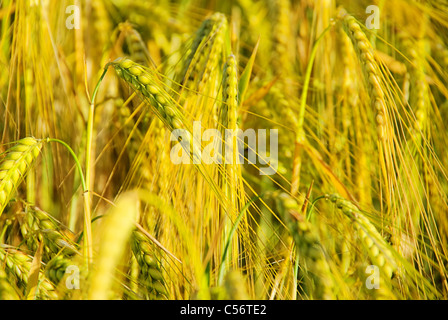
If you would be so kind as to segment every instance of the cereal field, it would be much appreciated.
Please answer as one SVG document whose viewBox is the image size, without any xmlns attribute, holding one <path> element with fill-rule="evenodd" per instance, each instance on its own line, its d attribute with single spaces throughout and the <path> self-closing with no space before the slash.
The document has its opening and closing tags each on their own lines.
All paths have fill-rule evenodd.
<svg viewBox="0 0 448 320">
<path fill-rule="evenodd" d="M 448 293 L 448 3 L 442 0 L 234 0 L 230 1 L 202 0 L 0 0 L 0 300 L 30 299 L 35 300 L 308 300 L 447 299 Z"/>
</svg>

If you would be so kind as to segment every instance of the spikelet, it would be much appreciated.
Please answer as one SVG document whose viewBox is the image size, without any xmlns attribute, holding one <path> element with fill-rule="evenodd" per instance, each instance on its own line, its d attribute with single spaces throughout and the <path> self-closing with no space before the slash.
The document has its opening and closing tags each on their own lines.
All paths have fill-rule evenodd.
<svg viewBox="0 0 448 320">
<path fill-rule="evenodd" d="M 372 263 L 380 269 L 381 273 L 380 280 L 386 279 L 390 281 L 394 274 L 397 270 L 398 266 L 390 247 L 375 227 L 365 215 L 351 202 L 343 198 L 336 194 L 327 195 L 327 199 L 328 199 L 335 204 L 337 208 L 341 210 L 343 214 L 353 220 L 356 231 L 362 245 L 367 252 Z M 376 291 L 377 298 L 393 299 L 395 297 L 389 289 L 388 291 L 388 281 L 381 281 L 380 290 Z"/>
<path fill-rule="evenodd" d="M 49 214 L 36 207 L 28 207 L 25 216 L 25 220 L 21 225 L 21 232 L 29 249 L 33 251 L 36 251 L 38 247 L 38 242 L 42 241 L 44 242 L 43 261 L 47 262 L 58 253 L 70 256 L 77 252 L 77 244 L 72 241 L 62 232 L 54 220 L 53 221 Z"/>
<path fill-rule="evenodd" d="M 73 264 L 71 260 L 67 258 L 62 255 L 58 255 L 53 258 L 53 259 L 49 261 L 45 270 L 46 277 L 55 285 L 58 285 L 59 283 L 63 278 L 65 274 L 68 267 Z"/>
<path fill-rule="evenodd" d="M 223 237 L 227 237 L 227 231 L 232 228 L 232 221 L 237 218 L 235 215 L 243 205 L 240 201 L 244 198 L 244 188 L 241 176 L 241 168 L 239 161 L 238 120 L 238 85 L 237 64 L 235 56 L 232 54 L 227 59 L 223 72 L 222 104 L 220 110 L 219 120 L 221 132 L 221 136 L 225 143 L 222 144 L 221 155 L 224 155 L 222 160 L 223 168 L 218 172 L 219 180 L 223 193 L 228 197 L 228 201 L 222 209 L 226 214 L 226 228 Z M 234 240 L 231 247 L 231 255 L 227 256 L 228 260 L 233 258 L 236 262 L 238 249 L 238 243 Z"/>
<path fill-rule="evenodd" d="M 181 73 L 181 83 L 185 83 L 188 71 L 192 64 L 194 56 L 199 54 L 198 50 L 200 46 L 200 44 L 206 40 L 209 33 L 212 27 L 212 21 L 214 20 L 210 18 L 203 21 L 203 22 L 197 31 L 190 48 L 189 49 L 189 53 L 186 60 L 184 61 L 183 66 Z M 194 73 L 190 69 L 190 74 Z M 193 75 L 188 75 L 189 77 L 193 77 Z"/>
<path fill-rule="evenodd" d="M 359 95 L 356 86 L 356 82 L 353 75 L 354 73 L 354 65 L 352 61 L 354 57 L 352 47 L 350 43 L 350 40 L 347 35 L 343 32 L 342 28 L 338 28 L 337 34 L 341 43 L 341 56 L 343 68 L 343 76 L 341 97 L 345 100 L 342 106 L 341 115 L 342 129 L 345 136 L 347 136 L 349 131 L 352 126 L 352 118 L 351 113 L 354 108 L 356 108 L 359 101 Z"/>
<path fill-rule="evenodd" d="M 131 247 L 134 255 L 141 269 L 140 277 L 147 290 L 147 298 L 152 300 L 157 299 L 164 299 L 168 298 L 168 295 L 160 264 L 155 255 L 154 249 L 146 236 L 141 232 L 137 230 L 134 230 L 131 242 Z"/>
<path fill-rule="evenodd" d="M 19 300 L 19 296 L 10 282 L 7 276 L 7 275 L 3 269 L 0 269 L 0 301 L 3 300 Z"/>
<path fill-rule="evenodd" d="M 429 104 L 429 92 L 428 84 L 426 80 L 425 68 L 423 40 L 418 38 L 414 43 L 409 36 L 403 32 L 398 35 L 401 40 L 401 44 L 404 48 L 405 53 L 408 57 L 410 61 L 406 64 L 409 71 L 409 77 L 411 81 L 411 86 L 410 91 L 411 95 L 409 103 L 413 109 L 416 119 L 416 120 L 413 126 L 413 135 L 417 137 L 419 136 L 421 132 L 425 133 L 427 128 L 427 124 Z"/>
<path fill-rule="evenodd" d="M 8 273 L 16 278 L 17 285 L 25 291 L 28 281 L 28 277 L 31 269 L 32 263 L 32 257 L 29 256 L 17 250 L 8 248 L 0 244 L 0 263 Z M 58 299 L 58 295 L 56 292 L 54 287 L 47 278 L 41 277 L 38 289 L 37 298 L 40 299 Z"/>
<path fill-rule="evenodd" d="M 0 245 L 0 260 L 5 264 L 6 270 L 10 271 L 17 279 L 20 283 L 25 284 L 28 282 L 28 272 L 23 270 L 30 270 L 31 266 L 31 258 L 19 251 L 10 249 L 11 250 L 7 250 Z"/>
<path fill-rule="evenodd" d="M 124 136 L 128 137 L 132 132 L 133 138 L 127 144 L 128 153 L 132 163 L 130 176 L 134 177 L 133 185 L 137 187 L 149 188 L 152 187 L 149 166 L 148 162 L 152 161 L 150 157 L 148 160 L 147 151 L 150 145 L 145 142 L 150 140 L 155 142 L 158 157 L 155 162 L 161 164 L 162 169 L 166 169 L 163 165 L 164 158 L 166 155 L 166 139 L 164 139 L 166 130 L 163 122 L 158 119 L 154 119 L 152 113 L 145 112 L 140 119 L 139 128 L 134 127 L 137 125 L 135 119 L 130 117 L 131 113 L 128 105 L 120 105 L 120 119 L 123 126 Z M 132 27 L 129 23 L 123 23 L 121 27 L 125 33 L 127 45 L 131 60 L 144 67 L 149 68 L 151 73 L 154 77 L 158 77 L 157 69 L 139 32 Z M 164 180 L 160 174 L 156 184 L 164 183 Z M 160 172 L 154 168 L 154 172 Z"/>
<path fill-rule="evenodd" d="M 183 106 L 184 110 L 197 119 L 208 125 L 213 126 L 218 122 L 216 109 L 219 108 L 219 103 L 216 103 L 215 98 L 219 93 L 219 85 L 221 81 L 222 65 L 225 59 L 225 53 L 224 41 L 227 31 L 227 21 L 224 15 L 220 13 L 215 13 L 203 22 L 196 35 L 190 48 L 187 58 L 183 61 L 177 82 L 181 84 L 176 90 L 180 92 L 178 101 Z"/>
<path fill-rule="evenodd" d="M 156 149 L 159 153 L 159 161 L 155 164 L 157 165 L 156 169 L 158 173 L 157 185 L 159 192 L 165 192 L 168 190 L 169 186 L 170 166 L 168 165 L 169 161 L 169 149 L 166 144 L 166 140 L 163 138 L 166 136 L 167 130 L 163 125 L 162 121 L 156 121 L 155 126 L 154 135 L 157 136 L 155 143 Z"/>
<path fill-rule="evenodd" d="M 183 116 L 178 109 L 171 97 L 161 86 L 153 74 L 145 69 L 145 68 L 129 59 L 123 58 L 119 58 L 111 63 L 118 75 L 145 97 L 148 99 L 154 111 L 157 115 L 171 130 L 184 128 L 184 123 Z"/>
<path fill-rule="evenodd" d="M 283 219 L 291 234 L 295 242 L 299 256 L 299 263 L 303 263 L 306 271 L 306 289 L 311 298 L 328 300 L 335 299 L 335 285 L 334 280 L 318 235 L 312 224 L 306 220 L 304 216 L 300 214 L 300 209 L 298 203 L 286 193 L 282 192 L 275 195 L 276 206 L 279 216 Z"/>
<path fill-rule="evenodd" d="M 126 36 L 126 41 L 130 55 L 130 58 L 137 63 L 143 65 L 148 65 L 149 53 L 141 36 L 135 29 L 130 29 Z"/>
<path fill-rule="evenodd" d="M 400 41 L 404 54 L 407 58 L 405 63 L 409 80 L 409 102 L 410 108 L 415 117 L 411 117 L 410 134 L 409 140 L 410 144 L 409 163 L 416 163 L 409 168 L 409 175 L 412 175 L 412 180 L 417 181 L 422 178 L 420 172 L 425 170 L 425 161 L 421 158 L 427 155 L 425 141 L 428 137 L 430 101 L 429 94 L 429 86 L 426 77 L 426 62 L 423 39 L 419 38 L 413 39 L 406 32 L 400 32 L 397 36 Z M 419 232 L 420 227 L 421 213 L 419 209 L 413 209 L 410 214 L 412 226 L 403 226 L 407 229 L 412 228 L 413 232 Z M 403 235 L 401 237 L 396 235 L 393 239 L 408 237 Z M 431 183 L 426 180 L 428 185 Z M 406 250 L 410 253 L 412 251 Z"/>
<path fill-rule="evenodd" d="M 392 253 L 392 252 L 384 239 L 373 224 L 370 221 L 354 204 L 335 194 L 333 194 L 327 197 L 331 201 L 347 216 L 355 221 L 355 227 L 362 242 L 368 250 L 370 259 L 379 267 L 383 269 L 384 274 L 390 279 L 397 268 L 397 264 Z"/>
<path fill-rule="evenodd" d="M 387 114 L 385 96 L 381 84 L 381 73 L 377 63 L 376 62 L 374 56 L 374 51 L 372 46 L 359 24 L 353 16 L 345 14 L 344 19 L 344 25 L 347 30 L 347 33 L 351 39 L 356 50 L 364 71 L 364 75 L 371 93 L 371 103 L 376 113 L 375 121 L 376 120 L 378 138 L 383 142 L 387 137 Z"/>
<path fill-rule="evenodd" d="M 151 72 L 129 59 L 124 58 L 120 58 L 111 63 L 118 75 L 123 79 L 138 92 L 148 99 L 151 109 L 170 131 L 178 129 L 184 129 L 188 134 L 182 135 L 181 146 L 189 152 L 192 150 L 191 155 L 196 159 L 200 158 L 201 151 L 201 147 L 193 143 L 192 125 L 187 122 L 183 114 L 173 99 L 164 89 L 160 83 Z"/>
<path fill-rule="evenodd" d="M 226 151 L 231 149 L 232 159 L 227 159 L 232 164 L 236 164 L 238 155 L 237 137 L 236 135 L 238 127 L 238 88 L 237 65 L 234 54 L 228 57 L 228 58 L 224 68 L 223 77 L 223 87 L 222 91 L 223 103 L 220 110 L 220 119 L 222 138 L 227 140 L 226 128 L 232 132 L 232 139 L 229 138 L 230 145 L 224 146 L 226 149 L 222 150 L 222 154 L 227 155 Z M 236 170 L 237 166 L 231 166 L 232 170 Z"/>
<path fill-rule="evenodd" d="M 193 90 L 199 89 L 200 85 L 207 81 L 219 63 L 223 50 L 224 37 L 227 26 L 227 19 L 223 14 L 217 12 L 203 22 L 197 32 L 190 49 L 190 53 L 184 64 L 183 70 L 181 72 L 182 79 L 181 83 Z"/>
<path fill-rule="evenodd" d="M 123 79 L 135 90 L 147 99 L 152 110 L 156 115 L 165 125 L 172 134 L 175 129 L 183 129 L 177 140 L 181 142 L 171 150 L 172 154 L 181 150 L 184 151 L 182 161 L 187 157 L 195 164 L 195 167 L 205 179 L 213 192 L 217 195 L 220 202 L 224 201 L 218 185 L 204 168 L 201 157 L 202 147 L 201 141 L 197 141 L 193 135 L 193 126 L 186 118 L 178 107 L 178 105 L 163 87 L 161 83 L 155 78 L 151 72 L 131 60 L 123 58 L 119 58 L 105 67 L 112 65 L 119 76 Z"/>
<path fill-rule="evenodd" d="M 0 216 L 5 208 L 14 192 L 31 166 L 33 162 L 37 157 L 42 147 L 43 142 L 32 137 L 28 137 L 18 141 L 16 145 L 6 151 L 6 155 L 0 164 Z"/>
<path fill-rule="evenodd" d="M 235 56 L 233 54 L 228 57 L 224 68 L 223 79 L 223 83 L 224 85 L 222 93 L 223 97 L 222 114 L 222 123 L 224 127 L 234 130 L 237 129 L 237 119 L 238 97 L 238 85 L 237 68 L 237 64 Z"/>
<path fill-rule="evenodd" d="M 361 102 L 354 73 L 356 69 L 354 64 L 355 54 L 350 39 L 343 29 L 339 27 L 338 32 L 339 40 L 341 44 L 341 52 L 344 71 L 344 76 L 342 86 L 344 101 L 342 113 L 342 126 L 344 131 L 348 131 L 353 128 L 356 139 L 356 145 L 358 148 L 356 151 L 357 156 L 351 161 L 355 161 L 355 168 L 356 172 L 355 176 L 359 198 L 360 203 L 367 204 L 371 204 L 371 177 L 369 171 L 364 169 L 368 166 L 368 157 L 370 145 L 364 142 L 364 127 L 362 123 L 361 111 L 359 106 Z M 347 155 L 348 161 L 350 161 L 350 155 Z M 349 115 L 353 112 L 353 116 Z"/>
</svg>

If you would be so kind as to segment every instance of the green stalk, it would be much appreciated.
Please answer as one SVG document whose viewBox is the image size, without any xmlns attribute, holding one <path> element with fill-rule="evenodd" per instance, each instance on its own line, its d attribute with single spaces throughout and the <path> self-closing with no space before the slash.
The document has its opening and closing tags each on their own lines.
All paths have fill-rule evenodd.
<svg viewBox="0 0 448 320">
<path fill-rule="evenodd" d="M 294 244 L 294 250 L 296 257 L 295 261 L 294 259 L 293 279 L 293 286 L 294 290 L 292 294 L 292 300 L 297 300 L 297 287 L 298 283 L 299 267 L 299 255 L 296 249 Z"/>
<path fill-rule="evenodd" d="M 303 127 L 306 107 L 307 95 L 312 71 L 318 47 L 325 34 L 333 27 L 334 23 L 330 23 L 330 24 L 321 34 L 317 39 L 313 47 L 307 67 L 304 84 L 300 100 L 297 130 L 295 145 L 293 165 L 293 170 L 291 184 L 291 193 L 293 197 L 298 193 L 300 174 L 302 145 L 305 141 L 305 133 Z"/>
<path fill-rule="evenodd" d="M 264 195 L 260 195 L 253 198 L 243 207 L 238 216 L 229 234 L 226 242 L 225 245 L 218 274 L 218 282 L 221 286 L 224 276 L 224 269 L 226 264 L 225 262 L 229 249 L 231 242 L 240 222 L 242 219 L 246 211 L 253 202 L 259 198 L 260 198 Z"/>
<path fill-rule="evenodd" d="M 84 232 L 85 236 L 84 247 L 84 253 L 87 267 L 92 261 L 93 254 L 92 243 L 91 218 L 91 211 L 92 197 L 90 192 L 92 187 L 91 176 L 92 178 L 92 167 L 94 163 L 94 156 L 92 148 L 95 104 L 95 99 L 101 83 L 108 69 L 109 64 L 107 64 L 94 90 L 91 101 L 88 118 L 87 127 L 86 159 L 85 168 L 86 172 L 85 176 L 84 197 Z"/>
<path fill-rule="evenodd" d="M 88 192 L 86 180 L 84 176 L 82 168 L 79 160 L 72 148 L 65 142 L 61 140 L 53 138 L 47 138 L 46 141 L 49 142 L 55 142 L 60 144 L 64 146 L 69 152 L 72 156 L 75 162 L 81 181 L 83 190 L 83 195 L 85 200 L 87 198 L 86 195 Z M 84 232 L 86 229 L 91 231 L 90 211 L 90 207 L 87 207 L 88 211 L 85 215 L 89 222 L 84 224 L 89 226 L 84 228 Z M 92 249 L 91 242 L 90 243 L 86 240 L 85 243 L 84 248 L 85 250 L 88 245 Z M 92 257 L 87 256 L 86 261 L 86 267 L 87 267 L 91 258 Z M 91 237 L 90 240 L 91 241 Z"/>
<path fill-rule="evenodd" d="M 303 130 L 303 126 L 305 113 L 307 96 L 311 75 L 318 47 L 325 34 L 333 27 L 332 22 L 321 34 L 316 41 L 313 47 L 310 57 L 305 76 L 305 80 L 300 100 L 300 104 L 298 122 L 298 129 L 299 135 Z"/>
<path fill-rule="evenodd" d="M 86 182 L 84 176 L 81 165 L 78 158 L 72 148 L 65 142 L 61 140 L 52 138 L 49 138 L 45 140 L 48 142 L 54 142 L 59 143 L 65 147 L 69 152 L 72 156 L 74 160 L 78 171 L 81 178 L 82 188 L 83 186 L 83 191 L 86 192 L 87 190 L 86 186 Z"/>
</svg>

